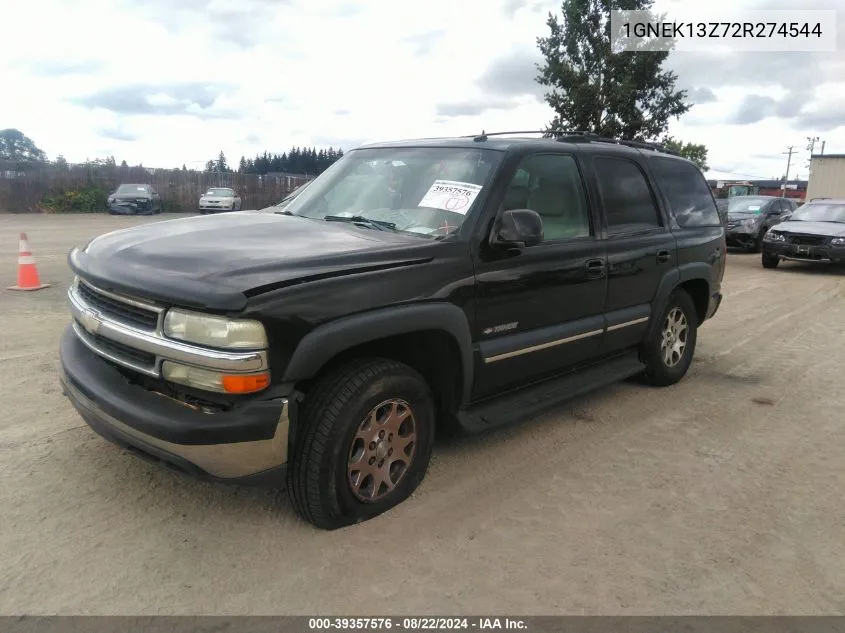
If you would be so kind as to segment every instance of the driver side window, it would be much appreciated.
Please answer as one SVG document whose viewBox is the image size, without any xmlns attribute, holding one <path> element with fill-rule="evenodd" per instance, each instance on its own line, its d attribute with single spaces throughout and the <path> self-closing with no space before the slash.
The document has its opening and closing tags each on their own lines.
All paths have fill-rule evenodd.
<svg viewBox="0 0 845 633">
<path fill-rule="evenodd" d="M 592 234 L 589 210 L 582 180 L 577 164 L 572 156 L 561 154 L 538 154 L 525 157 L 520 164 L 506 191 L 503 204 L 505 210 L 520 209 L 529 209 L 538 213 L 544 222 L 544 241 L 564 240 L 590 236 Z"/>
</svg>

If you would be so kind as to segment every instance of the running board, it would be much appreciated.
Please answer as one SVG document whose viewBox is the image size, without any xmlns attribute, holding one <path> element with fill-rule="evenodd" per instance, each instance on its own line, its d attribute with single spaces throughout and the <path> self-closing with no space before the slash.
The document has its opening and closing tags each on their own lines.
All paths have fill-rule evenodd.
<svg viewBox="0 0 845 633">
<path fill-rule="evenodd" d="M 635 351 L 623 356 L 616 357 L 593 366 L 551 379 L 487 401 L 458 412 L 458 425 L 465 433 L 474 434 L 511 424 L 546 411 L 560 404 L 579 396 L 639 374 L 646 368 Z"/>
</svg>

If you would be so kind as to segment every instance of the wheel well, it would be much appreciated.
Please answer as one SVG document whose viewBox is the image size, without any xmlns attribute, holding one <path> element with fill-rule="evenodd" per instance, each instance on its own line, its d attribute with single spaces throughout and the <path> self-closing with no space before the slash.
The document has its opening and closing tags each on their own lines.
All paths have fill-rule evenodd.
<svg viewBox="0 0 845 633">
<path fill-rule="evenodd" d="M 705 320 L 710 299 L 709 292 L 709 285 L 707 281 L 703 279 L 693 279 L 682 283 L 679 287 L 687 292 L 691 298 L 695 306 L 699 325 Z"/>
<path fill-rule="evenodd" d="M 441 330 L 426 330 L 387 337 L 354 346 L 339 353 L 324 364 L 313 378 L 300 383 L 296 387 L 306 394 L 311 384 L 318 378 L 343 363 L 355 358 L 366 357 L 379 357 L 392 359 L 410 366 L 421 374 L 433 392 L 439 422 L 451 421 L 461 402 L 464 379 L 460 351 L 457 341 L 449 334 Z"/>
</svg>

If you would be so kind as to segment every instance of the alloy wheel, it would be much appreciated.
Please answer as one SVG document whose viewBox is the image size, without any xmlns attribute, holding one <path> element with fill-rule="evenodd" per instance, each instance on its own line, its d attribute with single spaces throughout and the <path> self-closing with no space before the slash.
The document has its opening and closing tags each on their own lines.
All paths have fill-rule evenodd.
<svg viewBox="0 0 845 633">
<path fill-rule="evenodd" d="M 353 438 L 348 457 L 347 480 L 353 495 L 360 501 L 368 503 L 379 501 L 395 489 L 407 473 L 415 456 L 417 435 L 416 422 L 412 408 L 405 400 L 389 399 L 375 406 L 359 425 Z"/>
<path fill-rule="evenodd" d="M 677 365 L 683 357 L 687 344 L 687 340 L 689 329 L 686 316 L 683 310 L 678 307 L 674 307 L 667 315 L 664 324 L 661 340 L 661 352 L 663 361 L 667 367 L 673 367 Z"/>
</svg>

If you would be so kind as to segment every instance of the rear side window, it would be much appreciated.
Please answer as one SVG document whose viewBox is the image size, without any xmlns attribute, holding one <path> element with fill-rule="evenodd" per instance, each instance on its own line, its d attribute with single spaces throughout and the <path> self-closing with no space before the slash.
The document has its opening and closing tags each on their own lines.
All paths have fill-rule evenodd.
<svg viewBox="0 0 845 633">
<path fill-rule="evenodd" d="M 692 165 L 680 160 L 657 158 L 652 160 L 652 168 L 661 188 L 667 197 L 674 216 L 679 226 L 685 228 L 721 225 L 719 213 L 710 190 L 701 172 Z"/>
<path fill-rule="evenodd" d="M 661 224 L 653 196 L 643 173 L 636 164 L 628 160 L 605 157 L 595 158 L 595 169 L 610 235 L 660 228 Z"/>
</svg>

